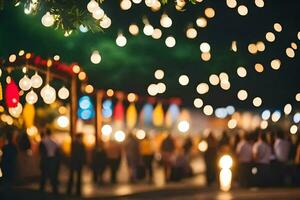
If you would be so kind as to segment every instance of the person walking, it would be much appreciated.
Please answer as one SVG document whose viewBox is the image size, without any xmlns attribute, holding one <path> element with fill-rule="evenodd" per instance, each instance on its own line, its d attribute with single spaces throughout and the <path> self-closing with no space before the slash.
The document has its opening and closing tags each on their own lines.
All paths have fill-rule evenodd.
<svg viewBox="0 0 300 200">
<path fill-rule="evenodd" d="M 67 194 L 70 195 L 72 192 L 72 190 L 74 182 L 74 177 L 76 174 L 76 195 L 81 196 L 82 192 L 81 190 L 82 186 L 82 169 L 85 163 L 86 159 L 86 155 L 85 148 L 83 142 L 83 134 L 81 133 L 77 133 L 72 143 L 71 151 L 70 164 L 70 172 L 67 190 Z"/>
<path fill-rule="evenodd" d="M 153 182 L 153 167 L 152 163 L 154 158 L 154 152 L 153 148 L 152 143 L 148 135 L 146 135 L 146 137 L 142 140 L 141 141 L 139 146 L 141 157 L 142 155 L 143 165 L 145 166 L 143 166 L 145 170 L 145 175 L 147 179 L 148 177 L 148 182 L 151 183 Z"/>
<path fill-rule="evenodd" d="M 161 152 L 164 169 L 165 179 L 167 182 L 171 180 L 170 179 L 172 167 L 175 161 L 175 144 L 173 139 L 171 135 L 172 134 L 168 134 L 167 136 L 162 142 L 160 149 Z"/>
<path fill-rule="evenodd" d="M 107 159 L 109 168 L 111 173 L 110 180 L 111 183 L 114 184 L 117 182 L 117 172 L 120 166 L 122 149 L 121 148 L 120 144 L 114 140 L 111 140 L 110 142 L 109 140 L 106 150 Z"/>
<path fill-rule="evenodd" d="M 59 147 L 57 143 L 53 140 L 52 135 L 52 131 L 48 128 L 45 132 L 45 134 L 42 139 L 39 147 L 40 157 L 40 167 L 41 171 L 40 182 L 40 191 L 44 191 L 45 186 L 47 179 L 49 179 L 51 184 L 53 194 L 57 194 L 58 192 L 58 180 L 59 160 L 60 160 L 59 155 Z"/>
<path fill-rule="evenodd" d="M 127 162 L 129 172 L 130 180 L 133 183 L 137 181 L 137 172 L 138 164 L 139 166 L 141 160 L 140 159 L 139 148 L 139 144 L 136 137 L 131 133 L 130 133 L 127 138 L 124 144 L 124 146 Z"/>
<path fill-rule="evenodd" d="M 210 133 L 207 138 L 206 140 L 207 140 L 208 147 L 206 151 L 204 153 L 204 158 L 206 166 L 206 181 L 208 186 L 212 185 L 216 180 L 216 172 L 217 168 L 216 164 L 217 158 L 217 141 L 213 135 L 213 133 Z"/>
<path fill-rule="evenodd" d="M 104 147 L 104 143 L 100 141 L 95 147 L 93 151 L 92 166 L 93 173 L 93 177 L 94 183 L 98 183 L 98 181 L 101 185 L 103 182 L 103 175 L 107 165 L 107 158 L 106 153 Z"/>
<path fill-rule="evenodd" d="M 5 188 L 5 190 L 10 189 L 13 183 L 16 176 L 17 168 L 17 157 L 18 153 L 16 145 L 14 140 L 15 140 L 16 131 L 12 128 L 9 128 L 6 135 L 6 143 L 3 148 L 2 151 L 1 167 L 2 171 L 2 176 Z"/>
</svg>

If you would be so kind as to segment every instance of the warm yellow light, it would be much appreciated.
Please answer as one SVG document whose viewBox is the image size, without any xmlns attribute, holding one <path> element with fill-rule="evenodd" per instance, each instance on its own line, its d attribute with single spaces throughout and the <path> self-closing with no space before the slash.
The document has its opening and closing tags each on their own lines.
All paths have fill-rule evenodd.
<svg viewBox="0 0 300 200">
<path fill-rule="evenodd" d="M 211 47 L 210 47 L 209 43 L 205 42 L 204 42 L 200 44 L 200 49 L 202 53 L 206 53 L 210 52 Z"/>
<path fill-rule="evenodd" d="M 298 48 L 297 44 L 294 42 L 293 43 L 292 41 L 291 46 L 294 50 L 297 50 Z"/>
<path fill-rule="evenodd" d="M 225 72 L 221 72 L 219 76 L 220 80 L 223 81 L 229 81 L 229 77 L 227 73 Z"/>
<path fill-rule="evenodd" d="M 215 74 L 211 74 L 209 78 L 209 81 L 211 85 L 218 85 L 220 81 L 218 76 Z"/>
<path fill-rule="evenodd" d="M 263 120 L 262 122 L 261 120 L 260 127 L 260 128 L 264 130 L 265 129 L 268 127 L 268 121 Z"/>
<path fill-rule="evenodd" d="M 19 56 L 23 56 L 25 53 L 25 51 L 24 50 L 20 50 L 18 54 Z"/>
<path fill-rule="evenodd" d="M 262 41 L 258 41 L 256 45 L 258 51 L 263 52 L 265 49 L 265 45 Z"/>
<path fill-rule="evenodd" d="M 230 82 L 227 80 L 221 80 L 220 87 L 224 90 L 229 90 L 231 86 Z"/>
<path fill-rule="evenodd" d="M 100 22 L 100 26 L 105 29 L 109 28 L 110 27 L 112 22 L 110 18 L 106 15 L 104 15 Z"/>
<path fill-rule="evenodd" d="M 158 83 L 156 86 L 157 92 L 161 94 L 165 92 L 166 90 L 166 85 L 163 83 Z"/>
<path fill-rule="evenodd" d="M 81 71 L 78 75 L 79 80 L 85 80 L 86 78 L 86 73 L 82 71 L 82 73 Z"/>
<path fill-rule="evenodd" d="M 194 106 L 197 108 L 201 108 L 203 105 L 203 100 L 199 98 L 195 98 L 197 99 L 194 99 Z"/>
<path fill-rule="evenodd" d="M 203 17 L 199 17 L 196 21 L 197 26 L 203 28 L 207 26 L 207 20 Z"/>
<path fill-rule="evenodd" d="M 238 51 L 237 46 L 237 42 L 236 41 L 232 41 L 231 48 L 232 51 L 237 52 Z"/>
<path fill-rule="evenodd" d="M 292 125 L 290 128 L 290 133 L 292 134 L 296 134 L 298 130 L 298 127 L 296 125 Z"/>
<path fill-rule="evenodd" d="M 261 106 L 262 102 L 262 99 L 260 97 L 256 97 L 252 100 L 254 101 L 252 102 L 255 107 L 257 107 Z"/>
<path fill-rule="evenodd" d="M 255 64 L 255 69 L 258 73 L 262 73 L 264 70 L 264 68 L 262 64 L 258 63 Z"/>
<path fill-rule="evenodd" d="M 37 94 L 32 90 L 31 91 L 27 93 L 25 98 L 27 103 L 30 104 L 35 104 L 37 102 L 38 98 Z"/>
<path fill-rule="evenodd" d="M 156 84 L 150 84 L 147 89 L 147 91 L 150 96 L 154 96 L 157 95 L 158 91 L 157 86 Z"/>
<path fill-rule="evenodd" d="M 237 1 L 235 0 L 226 0 L 226 3 L 229 8 L 235 8 L 237 5 Z"/>
<path fill-rule="evenodd" d="M 279 59 L 275 59 L 271 61 L 271 66 L 274 70 L 278 70 L 281 66 L 281 61 Z"/>
<path fill-rule="evenodd" d="M 38 134 L 38 130 L 37 127 L 33 126 L 26 129 L 26 131 L 27 135 L 31 137 L 37 134 Z"/>
<path fill-rule="evenodd" d="M 116 131 L 114 135 L 114 139 L 118 142 L 123 142 L 125 140 L 125 136 L 126 137 L 124 132 L 120 130 L 119 130 L 117 131 Z"/>
<path fill-rule="evenodd" d="M 300 102 L 300 93 L 297 93 L 295 96 L 296 101 Z"/>
<path fill-rule="evenodd" d="M 275 122 L 279 121 L 279 120 L 281 117 L 281 113 L 279 111 L 275 111 L 272 115 L 271 118 L 273 122 Z"/>
<path fill-rule="evenodd" d="M 156 79 L 160 80 L 164 78 L 164 71 L 160 69 L 159 69 L 155 71 L 154 75 Z"/>
<path fill-rule="evenodd" d="M 211 55 L 210 52 L 206 52 L 208 53 L 201 53 L 201 59 L 204 61 L 209 61 L 211 59 Z"/>
<path fill-rule="evenodd" d="M 213 18 L 215 15 L 215 10 L 212 8 L 206 8 L 204 12 L 207 18 Z"/>
<path fill-rule="evenodd" d="M 255 0 L 255 5 L 260 8 L 264 7 L 264 0 Z"/>
<path fill-rule="evenodd" d="M 123 0 L 120 2 L 120 6 L 122 10 L 129 10 L 131 8 L 132 4 L 130 0 Z"/>
<path fill-rule="evenodd" d="M 18 103 L 16 107 L 11 107 L 8 109 L 9 113 L 12 117 L 19 118 L 19 117 L 21 114 L 23 110 L 23 107 L 21 103 Z"/>
<path fill-rule="evenodd" d="M 282 27 L 281 24 L 277 23 L 275 23 L 274 26 L 274 30 L 277 32 L 281 32 L 282 31 Z"/>
<path fill-rule="evenodd" d="M 231 156 L 227 155 L 224 155 L 220 158 L 219 163 L 219 167 L 222 169 L 230 169 L 233 165 L 233 158 L 232 160 Z"/>
<path fill-rule="evenodd" d="M 14 62 L 15 62 L 17 57 L 16 56 L 15 54 L 11 54 L 9 57 L 9 62 L 13 63 Z"/>
<path fill-rule="evenodd" d="M 137 139 L 142 140 L 146 137 L 146 132 L 144 130 L 140 129 L 138 131 L 137 129 L 136 135 Z"/>
<path fill-rule="evenodd" d="M 291 113 L 292 109 L 292 105 L 290 104 L 286 104 L 284 107 L 284 112 L 287 116 L 288 115 Z"/>
<path fill-rule="evenodd" d="M 57 125 L 61 128 L 67 128 L 69 125 L 69 118 L 67 116 L 61 115 L 63 116 L 59 116 L 57 119 Z"/>
<path fill-rule="evenodd" d="M 172 20 L 167 14 L 163 14 L 161 17 L 160 22 L 161 26 L 165 28 L 168 28 L 172 26 Z"/>
<path fill-rule="evenodd" d="M 238 7 L 238 11 L 239 15 L 244 16 L 246 16 L 248 13 L 248 9 L 245 5 L 241 5 Z"/>
<path fill-rule="evenodd" d="M 112 134 L 112 129 L 111 125 L 107 124 L 106 124 L 104 125 L 103 125 L 101 129 L 102 135 L 109 136 L 110 136 L 111 132 Z"/>
<path fill-rule="evenodd" d="M 86 94 L 87 92 L 88 94 L 93 93 L 94 89 L 95 88 L 91 85 L 86 85 L 85 90 Z"/>
<path fill-rule="evenodd" d="M 76 72 L 76 74 L 80 72 L 80 67 L 78 65 L 74 65 L 72 69 L 75 74 Z"/>
<path fill-rule="evenodd" d="M 64 106 L 60 106 L 58 109 L 58 111 L 61 115 L 65 115 L 67 113 L 68 109 Z"/>
<path fill-rule="evenodd" d="M 187 75 L 182 75 L 180 76 L 178 82 L 179 80 L 180 85 L 184 86 L 188 85 L 189 81 L 189 79 Z"/>
<path fill-rule="evenodd" d="M 231 187 L 232 175 L 232 173 L 230 169 L 224 168 L 225 169 L 221 169 L 219 177 L 220 187 L 221 190 L 225 192 L 229 191 Z"/>
<path fill-rule="evenodd" d="M 90 59 L 93 64 L 99 64 L 101 61 L 101 57 L 100 53 L 96 50 L 94 51 L 93 52 L 90 58 Z"/>
<path fill-rule="evenodd" d="M 274 33 L 270 32 L 266 33 L 266 37 L 265 35 L 267 41 L 272 42 L 276 41 L 275 40 L 275 36 Z"/>
<path fill-rule="evenodd" d="M 197 30 L 194 28 L 188 28 L 186 32 L 186 37 L 190 39 L 193 39 L 197 37 Z"/>
<path fill-rule="evenodd" d="M 30 89 L 31 87 L 31 79 L 29 79 L 27 75 L 23 75 L 25 76 L 21 79 L 20 79 L 19 83 L 19 87 L 24 91 L 26 91 Z"/>
<path fill-rule="evenodd" d="M 114 91 L 112 89 L 108 89 L 106 92 L 107 96 L 112 97 L 114 95 Z"/>
<path fill-rule="evenodd" d="M 178 124 L 178 130 L 183 133 L 189 132 L 187 131 L 190 129 L 190 125 L 188 121 L 180 121 Z"/>
<path fill-rule="evenodd" d="M 129 27 L 129 32 L 133 35 L 137 35 L 139 32 L 139 27 L 135 24 L 131 24 Z"/>
<path fill-rule="evenodd" d="M 200 83 L 197 87 L 196 89 L 199 94 L 204 94 L 208 92 L 209 90 L 209 85 L 206 83 Z"/>
<path fill-rule="evenodd" d="M 172 36 L 170 36 L 166 38 L 165 43 L 167 47 L 171 48 L 175 46 L 176 42 L 175 38 Z"/>
<path fill-rule="evenodd" d="M 286 55 L 290 58 L 294 58 L 295 57 L 295 53 L 293 49 L 289 47 L 286 49 Z"/>
<path fill-rule="evenodd" d="M 58 55 L 56 55 L 52 58 L 56 61 L 59 61 L 60 60 L 60 56 Z"/>
<path fill-rule="evenodd" d="M 237 95 L 238 99 L 242 101 L 246 100 L 248 96 L 248 94 L 246 90 L 240 90 Z"/>
<path fill-rule="evenodd" d="M 59 88 L 58 95 L 59 98 L 64 100 L 68 98 L 70 93 L 68 89 L 64 86 L 60 89 Z"/>
<path fill-rule="evenodd" d="M 205 107 L 204 105 L 203 111 L 205 115 L 209 116 L 213 114 L 213 107 L 210 105 L 206 105 Z"/>
<path fill-rule="evenodd" d="M 206 141 L 202 140 L 198 145 L 198 150 L 201 152 L 206 152 L 208 148 L 208 143 Z"/>
<path fill-rule="evenodd" d="M 256 54 L 258 50 L 256 45 L 254 44 L 249 44 L 248 47 L 248 51 L 252 54 Z"/>
<path fill-rule="evenodd" d="M 246 77 L 247 73 L 246 69 L 243 67 L 238 67 L 237 72 L 238 76 L 244 78 L 242 77 Z"/>
<path fill-rule="evenodd" d="M 154 30 L 153 26 L 149 24 L 145 24 L 145 25 L 143 29 L 144 34 L 148 36 L 151 36 L 153 34 Z"/>
<path fill-rule="evenodd" d="M 162 31 L 160 29 L 156 28 L 155 28 L 153 32 L 152 37 L 154 39 L 160 39 L 162 35 Z"/>
<path fill-rule="evenodd" d="M 53 25 L 55 21 L 55 20 L 54 16 L 49 13 L 51 12 L 47 12 L 42 18 L 41 20 L 42 24 L 46 27 L 49 27 Z"/>
<path fill-rule="evenodd" d="M 236 119 L 230 119 L 227 124 L 227 125 L 229 129 L 233 129 L 237 126 L 237 122 Z"/>
<path fill-rule="evenodd" d="M 127 96 L 128 101 L 130 102 L 134 102 L 136 99 L 136 95 L 133 93 L 129 93 Z"/>
<path fill-rule="evenodd" d="M 120 47 L 124 47 L 126 45 L 127 41 L 126 37 L 121 34 L 120 33 L 116 39 L 116 44 Z"/>
</svg>

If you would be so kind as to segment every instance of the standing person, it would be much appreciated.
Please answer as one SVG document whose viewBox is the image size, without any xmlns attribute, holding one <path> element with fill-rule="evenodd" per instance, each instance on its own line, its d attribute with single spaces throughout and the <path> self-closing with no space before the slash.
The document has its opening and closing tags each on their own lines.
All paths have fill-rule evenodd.
<svg viewBox="0 0 300 200">
<path fill-rule="evenodd" d="M 294 180 L 293 181 L 296 186 L 299 186 L 300 184 L 300 139 L 299 134 L 295 145 L 296 150 L 294 160 L 295 167 L 293 177 Z"/>
<path fill-rule="evenodd" d="M 170 179 L 171 171 L 173 164 L 173 163 L 175 159 L 175 144 L 173 139 L 171 135 L 172 134 L 168 134 L 167 136 L 162 142 L 160 149 L 162 157 L 162 159 L 164 167 L 165 180 L 168 182 Z"/>
<path fill-rule="evenodd" d="M 113 140 L 111 141 L 109 141 L 107 146 L 106 151 L 107 159 L 109 168 L 111 173 L 110 180 L 111 183 L 114 184 L 117 182 L 117 172 L 120 166 L 121 158 L 121 153 L 122 153 L 120 144 L 117 142 Z"/>
<path fill-rule="evenodd" d="M 286 139 L 283 131 L 279 130 L 276 134 L 276 136 L 274 144 L 274 150 L 276 161 L 276 173 L 277 177 L 276 180 L 276 184 L 279 185 L 284 183 L 284 179 L 286 174 L 286 171 L 287 163 L 289 159 L 290 148 L 291 146 L 290 142 Z"/>
<path fill-rule="evenodd" d="M 151 183 L 152 183 L 153 179 L 153 167 L 152 163 L 154 158 L 154 152 L 151 140 L 150 141 L 149 136 L 145 135 L 147 136 L 140 142 L 140 154 L 141 154 L 144 166 L 145 167 L 146 177 L 148 176 L 148 182 Z"/>
<path fill-rule="evenodd" d="M 139 144 L 136 137 L 131 133 L 130 133 L 127 138 L 124 144 L 124 146 L 127 162 L 130 177 L 130 181 L 134 183 L 135 182 L 137 181 L 137 170 L 138 166 L 140 163 Z"/>
<path fill-rule="evenodd" d="M 204 158 L 206 166 L 206 178 L 207 184 L 208 186 L 215 182 L 216 180 L 216 173 L 217 165 L 216 167 L 217 151 L 217 142 L 215 138 L 212 133 L 210 133 L 207 138 L 207 141 L 208 147 L 204 154 Z"/>
<path fill-rule="evenodd" d="M 39 147 L 40 155 L 40 167 L 41 171 L 40 184 L 40 191 L 44 191 L 44 189 L 47 179 L 50 179 L 50 181 L 52 188 L 53 193 L 56 194 L 58 193 L 58 179 L 59 159 L 59 147 L 57 143 L 52 139 L 52 132 L 50 129 L 46 129 L 45 134 L 42 139 Z"/>
<path fill-rule="evenodd" d="M 15 141 L 15 138 L 16 130 L 10 127 L 7 132 L 6 137 L 7 142 L 4 146 L 2 150 L 3 155 L 2 153 L 1 167 L 3 176 L 3 180 L 6 187 L 9 187 L 5 189 L 10 189 L 16 176 L 17 166 L 17 154 L 18 154 L 16 145 L 14 139 Z"/>
<path fill-rule="evenodd" d="M 82 133 L 78 133 L 75 137 L 73 142 L 72 143 L 71 151 L 70 166 L 70 174 L 68 183 L 67 194 L 71 194 L 74 181 L 74 177 L 75 173 L 77 177 L 76 186 L 76 195 L 80 196 L 81 194 L 82 174 L 82 169 L 85 163 L 86 159 L 86 155 L 85 148 L 83 142 L 83 135 Z"/>
<path fill-rule="evenodd" d="M 106 153 L 104 149 L 104 145 L 103 142 L 99 141 L 99 142 L 95 147 L 93 153 L 92 163 L 93 177 L 94 183 L 100 182 L 98 183 L 102 184 L 103 182 L 103 174 L 105 170 L 107 163 L 107 158 Z"/>
<path fill-rule="evenodd" d="M 258 135 L 257 141 L 254 143 L 252 151 L 253 155 L 253 158 L 257 166 L 257 178 L 258 176 L 257 184 L 260 186 L 266 186 L 270 177 L 269 174 L 270 165 L 271 153 L 271 148 L 266 141 L 266 134 L 259 132 Z"/>
<path fill-rule="evenodd" d="M 191 138 L 189 136 L 185 141 L 183 147 L 183 174 L 185 177 L 190 176 L 191 176 L 193 172 L 192 171 L 190 164 L 190 156 L 193 145 L 193 142 Z"/>
<path fill-rule="evenodd" d="M 249 184 L 250 175 L 250 171 L 252 159 L 252 146 L 250 142 L 249 141 L 249 135 L 245 135 L 244 131 L 243 133 L 240 134 L 240 140 L 237 145 L 236 149 L 236 153 L 238 162 L 238 175 L 241 187 L 242 186 L 248 186 Z"/>
</svg>

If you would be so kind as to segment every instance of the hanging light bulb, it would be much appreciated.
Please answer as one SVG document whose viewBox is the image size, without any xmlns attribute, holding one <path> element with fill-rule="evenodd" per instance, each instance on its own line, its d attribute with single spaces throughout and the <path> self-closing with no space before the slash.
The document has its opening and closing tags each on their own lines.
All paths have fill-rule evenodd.
<svg viewBox="0 0 300 200">
<path fill-rule="evenodd" d="M 42 24 L 46 27 L 50 27 L 54 24 L 55 20 L 54 16 L 49 13 L 51 12 L 47 12 L 42 18 L 41 20 Z"/>
<path fill-rule="evenodd" d="M 105 29 L 110 27 L 111 25 L 111 20 L 108 16 L 104 15 L 104 16 L 100 22 L 100 26 Z"/>
<path fill-rule="evenodd" d="M 87 10 L 91 13 L 93 13 L 99 6 L 99 5 L 95 0 L 91 0 L 87 5 Z"/>
<path fill-rule="evenodd" d="M 17 118 L 21 115 L 23 108 L 21 104 L 22 103 L 18 103 L 16 107 L 10 107 L 9 110 L 9 114 L 13 117 Z"/>
<path fill-rule="evenodd" d="M 19 82 L 19 86 L 23 91 L 27 91 L 28 90 L 31 88 L 31 80 L 27 77 L 29 76 L 25 75 L 24 76 Z"/>
<path fill-rule="evenodd" d="M 126 37 L 125 37 L 121 34 L 119 34 L 116 40 L 116 44 L 120 47 L 124 47 L 126 45 L 127 41 Z"/>
<path fill-rule="evenodd" d="M 168 28 L 172 26 L 172 20 L 167 14 L 163 14 L 161 17 L 160 22 L 161 26 L 165 27 L 163 28 Z"/>
<path fill-rule="evenodd" d="M 58 92 L 58 97 L 63 100 L 68 98 L 69 96 L 69 91 L 64 85 Z"/>
<path fill-rule="evenodd" d="M 50 104 L 54 102 L 56 99 L 56 93 L 55 89 L 48 84 L 46 85 L 42 88 L 41 93 L 40 93 L 43 99 L 46 104 Z"/>
<path fill-rule="evenodd" d="M 27 93 L 25 98 L 27 103 L 30 104 L 35 104 L 37 102 L 38 98 L 37 94 L 32 90 L 31 91 Z"/>
<path fill-rule="evenodd" d="M 145 24 L 143 31 L 145 35 L 150 36 L 153 34 L 154 30 L 153 26 L 149 24 Z"/>
<path fill-rule="evenodd" d="M 103 9 L 102 9 L 99 7 L 98 7 L 93 11 L 92 15 L 94 19 L 99 20 L 104 17 L 104 13 Z"/>
<path fill-rule="evenodd" d="M 95 52 L 94 50 L 90 58 L 90 59 L 93 64 L 99 64 L 101 61 L 101 56 L 99 52 L 100 51 L 95 50 Z"/>
<path fill-rule="evenodd" d="M 31 80 L 31 86 L 34 88 L 38 88 L 42 85 L 43 81 L 41 77 L 42 76 L 39 76 L 37 72 L 31 77 L 30 82 Z"/>
</svg>

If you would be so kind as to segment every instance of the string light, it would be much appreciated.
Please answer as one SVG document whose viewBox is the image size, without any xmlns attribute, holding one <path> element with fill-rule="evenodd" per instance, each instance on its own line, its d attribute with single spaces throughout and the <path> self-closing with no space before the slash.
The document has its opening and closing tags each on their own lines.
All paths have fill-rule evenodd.
<svg viewBox="0 0 300 200">
<path fill-rule="evenodd" d="M 238 8 L 238 14 L 242 16 L 246 16 L 248 13 L 248 8 L 244 5 L 240 5 Z"/>
<path fill-rule="evenodd" d="M 218 76 L 216 74 L 212 74 L 211 76 L 210 74 L 209 81 L 211 85 L 218 85 L 220 81 Z"/>
<path fill-rule="evenodd" d="M 126 37 L 123 36 L 123 34 L 119 34 L 117 38 L 116 39 L 116 44 L 120 47 L 124 47 L 126 45 L 127 41 Z"/>
<path fill-rule="evenodd" d="M 137 35 L 139 32 L 139 27 L 135 24 L 131 24 L 129 27 L 129 32 L 133 35 Z"/>
<path fill-rule="evenodd" d="M 50 12 L 47 12 L 42 18 L 41 20 L 42 24 L 46 27 L 50 27 L 54 25 L 55 20 L 53 15 L 50 14 Z"/>
<path fill-rule="evenodd" d="M 167 14 L 163 14 L 161 17 L 160 22 L 161 26 L 165 28 L 168 28 L 172 26 L 172 20 Z"/>
<path fill-rule="evenodd" d="M 156 79 L 160 80 L 164 78 L 164 71 L 160 69 L 159 69 L 155 71 L 154 75 Z"/>
<path fill-rule="evenodd" d="M 58 93 L 58 97 L 63 100 L 67 99 L 69 97 L 69 93 L 70 94 L 68 89 L 64 86 L 60 89 L 59 89 Z"/>
<path fill-rule="evenodd" d="M 209 90 L 209 85 L 206 83 L 200 83 L 197 87 L 196 89 L 199 94 L 204 94 L 208 92 Z"/>
<path fill-rule="evenodd" d="M 238 99 L 242 101 L 246 100 L 248 96 L 248 94 L 246 90 L 240 90 L 237 95 Z"/>
<path fill-rule="evenodd" d="M 196 21 L 197 26 L 203 28 L 207 26 L 207 20 L 203 17 L 199 17 Z"/>
<path fill-rule="evenodd" d="M 247 73 L 247 70 L 243 67 L 238 67 L 237 72 L 238 76 L 242 78 L 245 77 L 246 77 Z"/>
<path fill-rule="evenodd" d="M 195 107 L 197 108 L 201 108 L 203 105 L 203 100 L 199 98 L 194 99 L 194 103 L 193 101 Z"/>
<path fill-rule="evenodd" d="M 184 86 L 188 85 L 189 81 L 189 79 L 187 75 L 181 75 L 178 80 L 180 84 L 180 85 Z"/>
<path fill-rule="evenodd" d="M 174 37 L 172 36 L 170 36 L 166 38 L 165 43 L 167 47 L 171 48 L 175 46 L 176 45 L 176 41 Z"/>
</svg>

